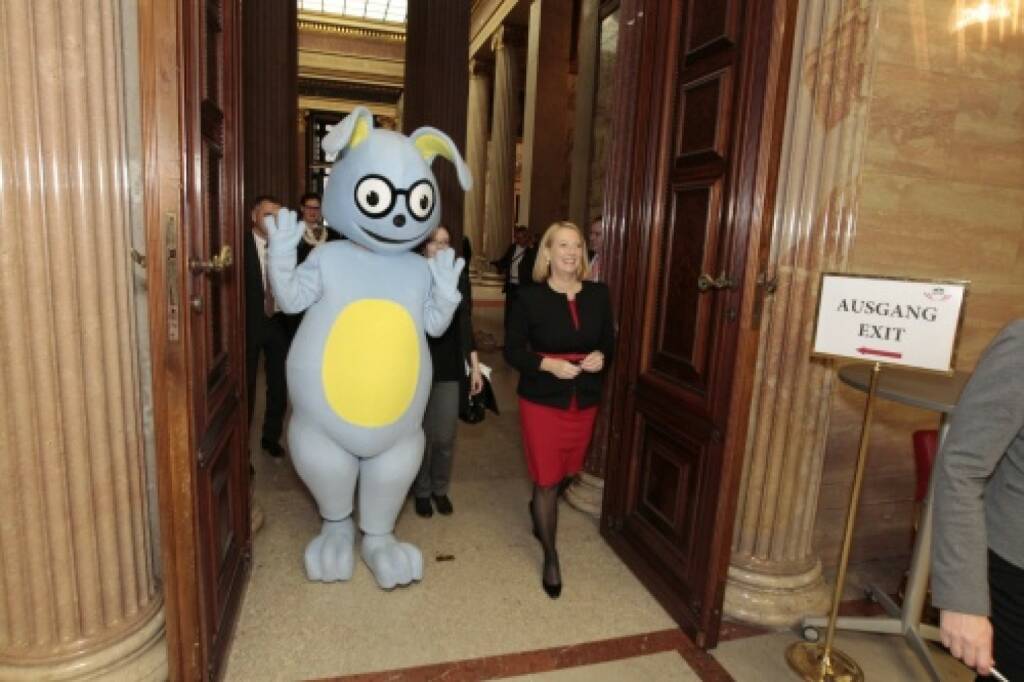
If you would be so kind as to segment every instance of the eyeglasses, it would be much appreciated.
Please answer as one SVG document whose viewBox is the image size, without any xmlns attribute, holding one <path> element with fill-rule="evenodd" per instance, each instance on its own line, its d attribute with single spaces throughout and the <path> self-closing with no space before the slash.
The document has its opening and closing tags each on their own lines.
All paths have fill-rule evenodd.
<svg viewBox="0 0 1024 682">
<path fill-rule="evenodd" d="M 321 206 L 317 205 L 305 205 L 301 207 L 305 210 L 320 210 Z"/>
<path fill-rule="evenodd" d="M 426 221 L 431 215 L 435 205 L 435 191 L 430 182 L 424 178 L 407 189 L 396 189 L 388 179 L 379 175 L 366 175 L 355 186 L 356 205 L 363 214 L 371 218 L 379 218 L 389 214 L 394 207 L 399 195 L 405 195 L 406 206 L 411 216 L 421 222 Z"/>
</svg>

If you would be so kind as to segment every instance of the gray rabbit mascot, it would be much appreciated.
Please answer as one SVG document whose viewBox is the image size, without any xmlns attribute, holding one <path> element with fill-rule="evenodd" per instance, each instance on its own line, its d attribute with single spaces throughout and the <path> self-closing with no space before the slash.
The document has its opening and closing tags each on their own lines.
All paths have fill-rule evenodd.
<svg viewBox="0 0 1024 682">
<path fill-rule="evenodd" d="M 440 222 L 440 195 L 430 165 L 437 155 L 454 163 L 462 188 L 471 188 L 470 171 L 450 138 L 435 128 L 420 128 L 408 136 L 375 127 L 369 110 L 359 107 L 329 131 L 321 143 L 328 154 L 337 154 L 323 201 L 323 212 L 330 225 L 348 238 L 319 246 L 296 268 L 296 249 L 304 230 L 293 211 L 282 209 L 275 219 L 267 217 L 269 277 L 278 306 L 287 313 L 306 311 L 287 357 L 287 379 L 293 409 L 287 439 L 294 467 L 315 498 L 323 523 L 319 534 L 309 542 L 304 555 L 307 577 L 314 581 L 342 581 L 352 578 L 357 530 L 352 516 L 358 484 L 360 554 L 381 588 L 388 589 L 422 579 L 423 561 L 419 548 L 394 538 L 394 525 L 423 456 L 424 440 L 421 424 L 432 381 L 432 367 L 424 333 L 439 337 L 447 328 L 461 300 L 456 284 L 465 262 L 448 249 L 429 261 L 413 251 Z"/>
</svg>

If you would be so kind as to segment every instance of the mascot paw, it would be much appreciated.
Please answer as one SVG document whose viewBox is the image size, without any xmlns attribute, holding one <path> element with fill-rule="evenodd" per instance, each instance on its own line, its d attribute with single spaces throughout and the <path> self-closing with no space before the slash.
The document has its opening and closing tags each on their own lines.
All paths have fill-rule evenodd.
<svg viewBox="0 0 1024 682">
<path fill-rule="evenodd" d="M 268 242 L 275 252 L 280 251 L 287 252 L 294 251 L 298 244 L 302 239 L 305 229 L 304 223 L 299 221 L 296 212 L 282 207 L 275 218 L 269 215 L 264 217 L 264 224 L 268 237 Z"/>
<path fill-rule="evenodd" d="M 328 582 L 349 580 L 353 576 L 355 530 L 353 520 L 349 518 L 341 521 L 324 521 L 321 533 L 310 542 L 305 551 L 305 566 L 308 579 L 312 581 Z"/>
<path fill-rule="evenodd" d="M 454 250 L 449 248 L 438 252 L 434 258 L 428 259 L 427 263 L 433 279 L 435 286 L 445 293 L 446 297 L 453 300 L 459 297 L 458 288 L 459 277 L 465 265 L 464 259 L 456 258 Z"/>
<path fill-rule="evenodd" d="M 397 541 L 391 533 L 384 535 L 364 535 L 361 552 L 363 559 L 374 575 L 380 587 L 384 589 L 390 589 L 398 585 L 405 585 L 415 580 L 422 580 L 423 562 L 421 552 L 413 545 Z"/>
</svg>

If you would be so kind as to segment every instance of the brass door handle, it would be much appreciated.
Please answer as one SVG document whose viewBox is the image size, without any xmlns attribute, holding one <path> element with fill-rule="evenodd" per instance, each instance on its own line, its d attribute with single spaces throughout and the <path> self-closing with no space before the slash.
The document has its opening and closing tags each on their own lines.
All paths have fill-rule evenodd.
<svg viewBox="0 0 1024 682">
<path fill-rule="evenodd" d="M 702 273 L 699 277 L 697 283 L 697 287 L 700 292 L 705 292 L 711 289 L 719 290 L 724 289 L 729 289 L 733 288 L 735 284 L 726 274 L 724 269 L 717 278 L 713 278 L 706 273 Z"/>
<path fill-rule="evenodd" d="M 233 265 L 233 254 L 230 246 L 224 245 L 220 248 L 220 252 L 207 261 L 202 261 L 195 259 L 190 260 L 190 269 L 195 273 L 201 272 L 208 273 L 219 273 Z"/>
</svg>

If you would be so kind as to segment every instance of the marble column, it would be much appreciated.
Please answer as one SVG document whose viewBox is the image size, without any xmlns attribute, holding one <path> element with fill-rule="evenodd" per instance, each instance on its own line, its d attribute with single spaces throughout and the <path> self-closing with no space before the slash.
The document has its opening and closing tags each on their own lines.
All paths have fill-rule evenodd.
<svg viewBox="0 0 1024 682">
<path fill-rule="evenodd" d="M 467 77 L 470 13 L 470 5 L 463 0 L 432 0 L 409 3 L 406 24 L 402 126 L 405 133 L 409 134 L 421 126 L 433 126 L 445 132 L 465 159 L 468 98 L 468 82 Z M 439 193 L 441 221 L 448 229 L 456 249 L 460 251 L 464 225 L 464 192 L 457 178 L 454 165 L 449 163 L 435 163 L 433 169 Z"/>
<path fill-rule="evenodd" d="M 521 31 L 513 27 L 502 25 L 491 39 L 495 57 L 491 136 L 491 152 L 487 158 L 488 178 L 485 221 L 481 252 L 489 261 L 499 259 L 511 242 L 515 219 L 516 133 L 521 114 L 519 110 L 518 97 L 521 81 L 520 50 L 523 37 Z"/>
<path fill-rule="evenodd" d="M 464 223 L 464 233 L 469 239 L 474 251 L 479 251 L 481 255 L 477 260 L 485 260 L 482 256 L 482 252 L 485 212 L 488 132 L 488 119 L 490 96 L 490 83 L 492 64 L 474 58 L 470 63 L 468 92 L 467 123 L 466 162 L 473 176 L 474 186 L 465 196 Z"/>
<path fill-rule="evenodd" d="M 793 625 L 805 614 L 826 612 L 831 598 L 812 540 L 835 378 L 831 363 L 810 358 L 820 272 L 845 268 L 855 230 L 861 160 L 866 136 L 867 106 L 875 53 L 876 0 L 826 0 L 799 3 L 770 259 L 777 288 L 764 305 L 749 434 L 741 482 L 724 605 L 725 615 L 744 621 L 773 626 Z"/>
<path fill-rule="evenodd" d="M 126 89 L 136 87 L 125 79 L 121 6 L 116 0 L 4 0 L 0 38 L 0 88 L 9 104 L 0 110 L 0 348 L 0 448 L 0 679 L 166 679 L 167 669 L 162 597 L 154 572 L 144 456 L 130 242 Z"/>
<path fill-rule="evenodd" d="M 523 119 L 523 142 L 520 208 L 520 222 L 527 224 L 531 231 L 541 234 L 553 221 L 565 219 L 568 209 L 569 154 L 570 148 L 569 128 L 570 94 L 570 51 L 573 17 L 572 3 L 561 0 L 531 0 L 526 65 L 526 82 Z"/>
<path fill-rule="evenodd" d="M 591 217 L 588 210 L 589 189 L 591 185 L 591 163 L 593 147 L 595 100 L 598 85 L 600 0 L 582 0 L 578 32 L 577 54 L 578 72 L 575 95 L 569 210 L 570 219 L 586 229 Z"/>
</svg>

